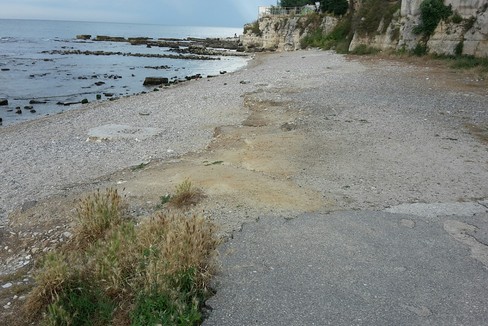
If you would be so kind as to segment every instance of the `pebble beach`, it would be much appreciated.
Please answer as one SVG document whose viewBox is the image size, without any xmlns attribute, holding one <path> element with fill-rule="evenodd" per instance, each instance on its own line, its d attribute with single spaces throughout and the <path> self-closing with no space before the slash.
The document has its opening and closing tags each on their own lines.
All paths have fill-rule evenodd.
<svg viewBox="0 0 488 326">
<path fill-rule="evenodd" d="M 238 123 L 244 116 L 239 95 L 252 88 L 251 84 L 239 83 L 255 72 L 245 69 L 237 73 L 222 77 L 188 82 L 187 84 L 163 89 L 159 92 L 132 96 L 106 102 L 89 104 L 80 109 L 74 110 L 28 122 L 1 128 L 0 161 L 1 189 L 0 224 L 5 225 L 8 213 L 26 203 L 31 203 L 50 195 L 62 193 L 67 188 L 73 188 L 80 184 L 89 183 L 98 178 L 124 168 L 159 159 L 169 159 L 187 152 L 200 150 L 209 142 L 216 126 Z"/>
<path fill-rule="evenodd" d="M 90 184 L 105 176 L 125 168 L 157 160 L 162 161 L 174 159 L 186 153 L 203 151 L 212 139 L 216 127 L 241 125 L 249 114 L 249 108 L 244 106 L 243 97 L 247 94 L 257 94 L 264 100 L 294 101 L 293 110 L 308 112 L 301 119 L 313 119 L 304 125 L 320 132 L 325 130 L 320 119 L 326 118 L 323 123 L 328 123 L 350 107 L 355 116 L 372 115 L 368 108 L 375 107 L 382 111 L 374 115 L 383 126 L 378 130 L 384 131 L 406 123 L 406 116 L 413 116 L 415 121 L 425 124 L 434 117 L 440 121 L 428 126 L 428 132 L 440 140 L 461 138 L 454 127 L 451 135 L 435 131 L 436 125 L 446 123 L 458 127 L 465 121 L 482 124 L 486 119 L 485 96 L 482 89 L 476 93 L 457 91 L 446 92 L 441 80 L 411 75 L 418 72 L 418 67 L 388 62 L 374 68 L 332 53 L 314 50 L 260 55 L 245 68 L 239 71 L 214 78 L 205 78 L 163 89 L 158 92 L 127 97 L 112 101 L 89 104 L 80 109 L 0 129 L 0 225 L 8 223 L 7 217 L 14 209 L 33 206 L 39 200 Z M 439 186 L 437 199 L 448 200 L 462 193 L 474 197 L 482 197 L 487 190 L 485 183 L 477 185 L 484 178 L 470 177 L 453 187 Z M 426 135 L 416 131 L 421 126 L 417 123 L 391 133 L 390 138 L 413 134 L 421 144 Z M 296 181 L 321 189 L 325 186 L 341 187 L 330 180 L 312 179 L 305 175 Z M 401 197 L 392 200 L 393 205 L 416 197 L 417 190 L 404 190 Z M 442 179 L 439 173 L 453 174 L 450 167 L 437 167 L 437 179 Z M 429 175 L 430 167 L 420 175 L 414 174 L 412 181 L 422 183 L 422 175 Z M 366 190 L 351 188 L 357 196 L 368 197 Z M 326 92 L 316 92 L 316 86 L 325 83 Z M 392 105 L 399 106 L 394 116 L 387 112 Z M 483 152 L 474 151 L 475 161 L 482 160 Z M 376 156 L 390 149 L 378 145 Z M 423 72 L 427 77 L 435 72 L 426 68 Z M 398 72 L 405 76 L 402 80 L 394 81 Z M 374 206 L 382 202 L 371 199 L 369 205 Z M 344 170 L 340 178 L 348 178 L 348 170 Z M 465 114 L 464 120 L 450 118 Z M 430 154 L 440 150 L 436 143 Z M 448 140 L 450 147 L 461 143 Z M 352 146 L 361 152 L 360 142 Z M 403 180 L 394 178 L 400 188 Z M 460 146 L 458 150 L 467 151 L 466 147 Z M 434 160 L 442 160 L 439 153 Z M 469 167 L 462 167 L 461 175 Z M 365 96 L 372 89 L 378 90 Z M 361 88 L 367 82 L 369 87 Z"/>
</svg>

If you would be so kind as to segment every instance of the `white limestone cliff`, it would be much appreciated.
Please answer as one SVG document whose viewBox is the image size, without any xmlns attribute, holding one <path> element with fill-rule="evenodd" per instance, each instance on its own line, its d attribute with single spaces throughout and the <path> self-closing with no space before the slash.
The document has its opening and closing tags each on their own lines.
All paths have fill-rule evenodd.
<svg viewBox="0 0 488 326">
<path fill-rule="evenodd" d="M 426 47 L 428 52 L 447 55 L 461 54 L 482 57 L 488 57 L 488 0 L 444 0 L 445 5 L 451 5 L 453 13 L 457 15 L 457 24 L 451 19 L 440 22 L 433 34 L 428 39 L 414 33 L 414 28 L 420 24 L 420 6 L 423 0 L 401 0 L 400 8 L 388 22 L 382 21 L 373 35 L 365 35 L 356 31 L 348 49 L 352 51 L 361 44 L 383 50 L 412 50 L 419 44 Z M 301 39 L 319 27 L 325 34 L 330 33 L 337 24 L 339 18 L 328 16 L 321 17 L 317 15 L 312 19 L 310 15 L 298 16 L 284 15 L 280 16 L 265 16 L 258 20 L 254 29 L 249 24 L 242 38 L 243 47 L 249 51 L 287 51 L 301 49 Z M 362 2 L 354 1 L 356 20 L 362 18 L 357 16 Z"/>
</svg>

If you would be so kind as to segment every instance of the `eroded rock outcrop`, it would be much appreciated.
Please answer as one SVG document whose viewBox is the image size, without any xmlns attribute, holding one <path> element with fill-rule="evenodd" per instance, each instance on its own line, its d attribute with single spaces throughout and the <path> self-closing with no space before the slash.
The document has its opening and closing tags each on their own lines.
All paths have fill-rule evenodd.
<svg viewBox="0 0 488 326">
<path fill-rule="evenodd" d="M 421 23 L 420 14 L 420 7 L 423 0 L 401 0 L 399 9 L 393 16 L 386 27 L 380 25 L 374 35 L 362 35 L 356 30 L 349 48 L 352 51 L 360 45 L 365 45 L 384 50 L 388 49 L 399 50 L 403 49 L 411 50 L 420 45 L 425 46 L 427 52 L 431 53 L 449 55 L 461 54 L 482 57 L 486 57 L 488 53 L 488 0 L 445 0 L 444 4 L 452 8 L 452 16 L 445 20 L 441 20 L 433 33 L 428 37 L 414 32 L 416 27 Z"/>
<path fill-rule="evenodd" d="M 331 32 L 338 22 L 338 18 L 331 16 L 327 16 L 323 17 L 319 15 L 306 15 L 302 16 L 266 16 L 260 19 L 256 23 L 246 25 L 244 29 L 244 34 L 242 37 L 242 44 L 246 51 L 291 51 L 301 49 L 301 40 L 311 32 L 320 29 L 325 33 Z"/>
<path fill-rule="evenodd" d="M 461 54 L 482 57 L 488 57 L 488 0 L 444 0 L 444 5 L 452 7 L 452 15 L 446 19 L 441 20 L 434 32 L 430 35 L 415 32 L 416 28 L 421 24 L 420 7 L 424 0 L 379 0 L 359 1 L 351 0 L 354 15 L 340 18 L 315 14 L 303 15 L 294 15 L 264 16 L 254 23 L 245 26 L 242 38 L 242 43 L 246 51 L 286 51 L 300 49 L 303 38 L 318 30 L 326 34 L 330 33 L 341 19 L 351 19 L 352 35 L 349 50 L 353 51 L 359 46 L 367 46 L 382 50 L 412 50 L 420 46 L 424 47 L 426 52 L 447 55 Z"/>
</svg>

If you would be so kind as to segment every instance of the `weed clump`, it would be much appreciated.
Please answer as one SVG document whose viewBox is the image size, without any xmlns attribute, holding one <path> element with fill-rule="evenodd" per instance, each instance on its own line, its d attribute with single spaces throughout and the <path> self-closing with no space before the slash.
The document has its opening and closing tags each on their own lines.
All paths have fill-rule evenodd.
<svg viewBox="0 0 488 326">
<path fill-rule="evenodd" d="M 350 52 L 351 54 L 360 55 L 369 55 L 376 54 L 381 51 L 380 50 L 374 47 L 368 46 L 364 44 L 361 44 L 356 47 Z"/>
<path fill-rule="evenodd" d="M 189 179 L 187 179 L 180 184 L 176 186 L 176 190 L 174 195 L 169 199 L 170 206 L 177 208 L 184 208 L 193 205 L 197 204 L 203 197 L 203 193 L 200 188 L 195 187 Z"/>
<path fill-rule="evenodd" d="M 106 194 L 97 193 L 83 200 L 78 214 L 83 216 L 75 230 L 75 239 L 87 235 L 88 228 L 80 225 L 88 220 L 100 222 L 99 228 L 90 223 L 90 230 L 95 230 L 98 235 L 89 237 L 84 241 L 75 241 L 45 256 L 40 265 L 36 280 L 36 285 L 26 300 L 25 309 L 31 321 L 40 322 L 47 325 L 140 325 L 173 324 L 196 325 L 202 320 L 200 308 L 210 293 L 208 283 L 214 271 L 213 259 L 218 240 L 215 234 L 215 226 L 200 216 L 171 215 L 160 213 L 137 223 L 129 218 L 120 219 L 124 212 L 122 201 L 115 191 L 108 190 Z"/>
<path fill-rule="evenodd" d="M 301 48 L 312 47 L 316 47 L 320 48 L 324 50 L 334 49 L 338 53 L 348 53 L 349 46 L 352 39 L 353 34 L 352 29 L 352 15 L 348 15 L 341 20 L 339 22 L 333 30 L 328 34 L 323 33 L 322 29 L 318 28 L 312 31 L 304 37 L 301 41 Z"/>
<path fill-rule="evenodd" d="M 420 13 L 421 23 L 414 29 L 414 33 L 419 34 L 423 34 L 428 37 L 428 36 L 432 35 L 440 21 L 446 19 L 453 14 L 452 7 L 451 5 L 445 6 L 442 0 L 424 0 L 420 6 Z"/>
<path fill-rule="evenodd" d="M 125 207 L 116 189 L 107 189 L 106 193 L 101 193 L 99 190 L 94 194 L 80 201 L 76 210 L 76 216 L 77 224 L 75 232 L 75 241 L 80 245 L 86 242 L 87 243 L 93 242 L 103 236 L 107 230 L 122 223 L 125 216 Z"/>
</svg>

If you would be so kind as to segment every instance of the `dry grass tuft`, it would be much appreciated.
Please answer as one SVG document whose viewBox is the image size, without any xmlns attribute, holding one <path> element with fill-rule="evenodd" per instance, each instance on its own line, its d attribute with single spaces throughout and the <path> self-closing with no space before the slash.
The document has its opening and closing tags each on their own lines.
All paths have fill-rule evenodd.
<svg viewBox="0 0 488 326">
<path fill-rule="evenodd" d="M 76 209 L 77 227 L 76 227 L 74 240 L 81 248 L 84 244 L 93 242 L 102 237 L 108 229 L 120 224 L 124 221 L 126 205 L 123 202 L 121 197 L 115 189 L 107 189 L 105 193 L 100 193 L 99 189 L 95 194 L 80 201 Z"/>
<path fill-rule="evenodd" d="M 74 238 L 79 240 L 45 257 L 38 272 L 37 283 L 26 302 L 25 308 L 32 320 L 44 314 L 43 322 L 47 324 L 59 324 L 78 325 L 82 321 L 94 324 L 171 324 L 182 323 L 191 325 L 201 321 L 200 308 L 209 293 L 208 284 L 214 270 L 214 254 L 219 241 L 215 234 L 215 225 L 198 216 L 187 217 L 180 214 L 169 215 L 162 213 L 143 220 L 137 225 L 132 221 L 122 217 L 123 205 L 115 190 L 107 190 L 106 195 L 98 192 L 82 201 L 77 213 L 79 225 L 75 230 Z"/>
<path fill-rule="evenodd" d="M 194 187 L 190 180 L 186 179 L 185 181 L 180 184 L 176 186 L 176 190 L 175 195 L 170 198 L 169 203 L 171 207 L 182 209 L 180 208 L 185 208 L 192 205 L 196 205 L 204 196 L 204 195 L 201 189 Z"/>
<path fill-rule="evenodd" d="M 145 259 L 144 263 L 145 267 L 141 274 L 141 280 L 145 290 L 151 290 L 155 286 L 163 291 L 167 286 L 168 276 L 185 272 L 191 269 L 195 269 L 195 283 L 199 288 L 206 289 L 209 280 L 213 272 L 212 258 L 219 241 L 215 235 L 215 225 L 198 216 L 187 217 L 180 215 L 166 215 L 160 212 L 158 215 L 141 223 L 139 227 L 139 249 L 143 251 Z"/>
</svg>

